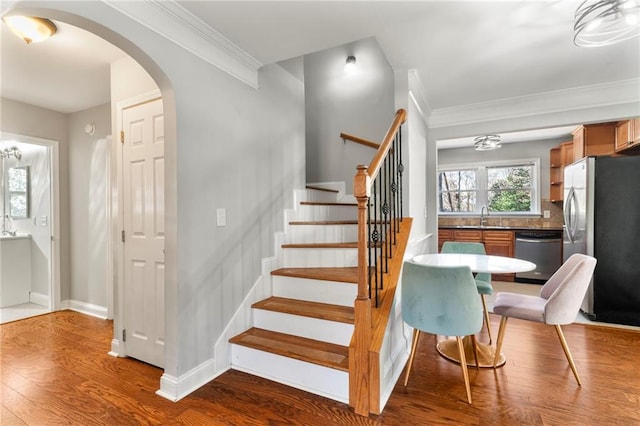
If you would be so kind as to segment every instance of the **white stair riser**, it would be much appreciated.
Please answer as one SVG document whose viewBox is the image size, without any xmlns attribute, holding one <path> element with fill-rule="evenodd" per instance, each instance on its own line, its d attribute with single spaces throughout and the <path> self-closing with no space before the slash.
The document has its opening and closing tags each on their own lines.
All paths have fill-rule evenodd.
<svg viewBox="0 0 640 426">
<path fill-rule="evenodd" d="M 319 319 L 300 316 L 284 313 L 254 308 L 254 326 L 260 328 L 287 334 L 299 336 L 315 340 L 322 341 L 345 346 L 349 345 L 353 332 L 353 325 L 349 324 Z"/>
<path fill-rule="evenodd" d="M 348 373 L 341 371 L 270 353 L 253 349 L 232 343 L 232 368 L 319 395 L 348 404 L 349 392 L 349 382 Z"/>
<path fill-rule="evenodd" d="M 338 194 L 334 192 L 323 191 L 315 190 L 307 190 L 306 201 L 319 202 L 337 202 L 337 198 Z"/>
<path fill-rule="evenodd" d="M 357 241 L 357 225 L 289 225 L 287 230 L 286 243 L 325 243 L 348 242 L 353 242 Z"/>
<path fill-rule="evenodd" d="M 349 283 L 309 279 L 274 275 L 272 278 L 273 296 L 311 301 L 321 303 L 334 304 L 344 306 L 353 306 L 357 293 L 357 285 L 353 283 Z"/>
<path fill-rule="evenodd" d="M 285 248 L 283 251 L 283 267 L 353 267 L 357 266 L 357 249 L 353 248 L 343 249 L 345 248 Z"/>
<path fill-rule="evenodd" d="M 331 205 L 333 206 L 315 205 L 299 205 L 296 210 L 297 220 L 304 221 L 324 221 L 353 220 L 357 220 L 357 206 L 349 206 L 343 205 L 339 206 Z"/>
</svg>

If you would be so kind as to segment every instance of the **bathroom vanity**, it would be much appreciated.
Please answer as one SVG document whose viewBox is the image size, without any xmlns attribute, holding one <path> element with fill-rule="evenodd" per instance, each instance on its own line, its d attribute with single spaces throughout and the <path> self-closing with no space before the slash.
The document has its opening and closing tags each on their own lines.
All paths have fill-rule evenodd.
<svg viewBox="0 0 640 426">
<path fill-rule="evenodd" d="M 20 235 L 16 236 L 4 235 L 0 237 L 0 308 L 21 304 L 29 302 L 29 294 L 31 290 L 31 235 Z"/>
</svg>

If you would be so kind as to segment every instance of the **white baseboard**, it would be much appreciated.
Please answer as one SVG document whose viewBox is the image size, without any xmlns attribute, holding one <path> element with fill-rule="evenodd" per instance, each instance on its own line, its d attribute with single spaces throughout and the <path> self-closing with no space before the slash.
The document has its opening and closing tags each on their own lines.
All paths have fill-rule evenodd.
<svg viewBox="0 0 640 426">
<path fill-rule="evenodd" d="M 33 292 L 29 292 L 29 302 L 43 306 L 48 307 L 50 306 L 50 297 L 47 295 L 39 293 Z"/>
<path fill-rule="evenodd" d="M 108 353 L 108 355 L 115 357 L 126 357 L 126 356 L 123 352 L 121 345 L 121 341 L 118 339 L 113 338 L 111 342 L 111 349 Z"/>
<path fill-rule="evenodd" d="M 212 358 L 197 366 L 179 377 L 172 376 L 165 373 L 161 376 L 160 383 L 160 388 L 155 394 L 171 401 L 176 402 L 188 395 L 192 392 L 214 379 L 227 370 L 215 372 L 215 359 Z"/>
<path fill-rule="evenodd" d="M 102 319 L 107 319 L 107 308 L 102 306 L 95 305 L 88 303 L 80 301 L 74 300 L 65 300 L 61 302 L 61 310 L 67 309 L 71 310 Z"/>
</svg>

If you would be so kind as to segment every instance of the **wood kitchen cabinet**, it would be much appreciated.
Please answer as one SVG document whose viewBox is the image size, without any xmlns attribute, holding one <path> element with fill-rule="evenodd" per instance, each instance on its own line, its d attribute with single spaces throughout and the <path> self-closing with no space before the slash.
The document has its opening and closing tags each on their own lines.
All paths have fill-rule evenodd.
<svg viewBox="0 0 640 426">
<path fill-rule="evenodd" d="M 442 244 L 446 241 L 479 242 L 484 243 L 486 254 L 509 257 L 514 257 L 514 231 L 496 230 L 468 229 L 439 229 L 438 234 L 438 251 L 441 252 Z M 501 281 L 514 281 L 515 274 L 492 274 L 492 280 Z"/>
<path fill-rule="evenodd" d="M 551 202 L 563 201 L 563 191 L 564 169 L 565 166 L 571 164 L 573 161 L 573 141 L 568 141 L 555 147 L 550 150 L 550 195 L 549 197 Z"/>
<path fill-rule="evenodd" d="M 485 230 L 483 233 L 483 240 L 487 254 L 501 256 L 510 257 L 514 257 L 514 235 L 513 231 L 503 231 Z M 515 274 L 492 274 L 492 280 L 501 281 L 509 281 L 513 282 L 515 278 Z"/>
<path fill-rule="evenodd" d="M 633 119 L 621 121 L 616 124 L 615 145 L 615 152 L 621 152 L 640 147 L 640 118 L 635 118 Z"/>
<path fill-rule="evenodd" d="M 573 133 L 573 162 L 588 156 L 609 155 L 615 153 L 616 122 L 610 123 L 603 123 L 580 125 Z"/>
</svg>

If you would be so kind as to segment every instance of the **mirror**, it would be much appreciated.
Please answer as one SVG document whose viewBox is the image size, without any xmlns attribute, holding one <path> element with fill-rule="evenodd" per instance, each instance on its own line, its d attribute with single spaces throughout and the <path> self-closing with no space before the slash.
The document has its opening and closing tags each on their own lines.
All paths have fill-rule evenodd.
<svg viewBox="0 0 640 426">
<path fill-rule="evenodd" d="M 30 181 L 29 166 L 23 166 L 8 169 L 8 178 L 7 183 L 9 206 L 9 215 L 11 218 L 24 219 L 29 217 L 29 195 Z"/>
</svg>

